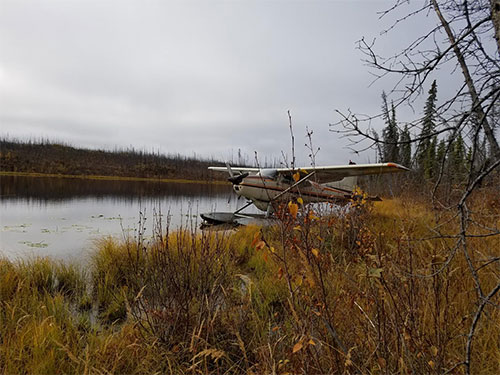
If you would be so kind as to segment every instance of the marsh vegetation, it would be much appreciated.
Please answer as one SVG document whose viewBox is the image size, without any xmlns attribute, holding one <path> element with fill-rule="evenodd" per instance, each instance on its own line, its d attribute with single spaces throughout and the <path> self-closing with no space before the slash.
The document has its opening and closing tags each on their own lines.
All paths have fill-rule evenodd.
<svg viewBox="0 0 500 375">
<path fill-rule="evenodd" d="M 193 228 L 172 231 L 157 217 L 152 236 L 147 236 L 141 223 L 136 236 L 123 241 L 106 237 L 97 245 L 88 269 L 43 258 L 0 262 L 0 372 L 5 373 L 188 373 L 193 374 L 256 373 L 425 373 L 462 372 L 461 361 L 471 343 L 471 367 L 481 373 L 498 373 L 500 360 L 498 346 L 500 313 L 498 296 L 493 295 L 481 306 L 483 317 L 476 321 L 478 308 L 474 277 L 469 270 L 471 262 L 485 291 L 493 290 L 499 279 L 498 258 L 499 236 L 474 237 L 483 233 L 483 225 L 500 225 L 500 200 L 494 190 L 485 188 L 469 200 L 475 225 L 468 230 L 468 255 L 455 251 L 459 218 L 420 199 L 403 197 L 370 205 L 362 199 L 353 203 L 353 209 L 333 214 L 325 205 L 319 210 L 293 202 L 280 208 L 278 225 L 266 228 L 248 227 L 228 232 L 200 232 Z M 439 236 L 432 230 L 437 222 L 441 223 Z"/>
</svg>

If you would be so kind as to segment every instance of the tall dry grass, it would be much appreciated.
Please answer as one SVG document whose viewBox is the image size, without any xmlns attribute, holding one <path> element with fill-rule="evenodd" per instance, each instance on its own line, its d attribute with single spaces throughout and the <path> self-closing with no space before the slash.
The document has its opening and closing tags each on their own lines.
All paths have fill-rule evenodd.
<svg viewBox="0 0 500 375">
<path fill-rule="evenodd" d="M 228 373 L 269 374 L 302 373 L 423 374 L 462 373 L 468 335 L 478 306 L 476 287 L 470 271 L 470 263 L 457 247 L 456 229 L 460 224 L 452 214 L 415 199 L 394 199 L 371 205 L 360 198 L 351 209 L 340 211 L 334 207 L 302 207 L 300 200 L 281 207 L 277 225 L 265 228 L 245 227 L 233 232 L 182 230 L 171 233 L 158 221 L 151 239 L 140 228 L 136 237 L 119 243 L 116 239 L 104 239 L 99 244 L 88 270 L 44 259 L 21 262 L 0 261 L 0 372 L 5 373 Z M 471 354 L 471 370 L 476 373 L 494 374 L 500 372 L 499 336 L 500 330 L 499 296 L 494 296 L 486 306 L 475 330 Z M 498 236 L 468 238 L 469 255 L 486 293 L 500 280 Z M 483 226 L 499 226 L 500 205 L 494 193 L 473 200 L 472 233 L 480 234 Z"/>
</svg>

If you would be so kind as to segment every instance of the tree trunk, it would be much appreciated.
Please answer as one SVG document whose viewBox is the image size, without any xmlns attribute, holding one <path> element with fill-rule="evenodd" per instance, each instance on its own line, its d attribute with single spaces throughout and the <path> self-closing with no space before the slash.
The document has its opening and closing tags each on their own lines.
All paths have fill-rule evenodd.
<svg viewBox="0 0 500 375">
<path fill-rule="evenodd" d="M 472 110 L 476 113 L 478 118 L 480 121 L 491 148 L 493 154 L 495 158 L 500 158 L 500 147 L 495 137 L 494 132 L 489 123 L 480 101 L 479 95 L 478 95 L 471 75 L 462 52 L 459 47 L 449 24 L 442 14 L 439 7 L 437 0 L 432 0 L 433 7 L 441 23 L 447 34 L 449 41 L 452 46 L 460 66 L 472 100 Z M 500 0 L 491 0 L 491 1 L 499 4 Z M 500 15 L 500 8 L 497 13 Z"/>
<path fill-rule="evenodd" d="M 490 0 L 491 4 L 491 17 L 495 32 L 495 37 L 499 54 L 500 56 L 500 0 Z"/>
</svg>

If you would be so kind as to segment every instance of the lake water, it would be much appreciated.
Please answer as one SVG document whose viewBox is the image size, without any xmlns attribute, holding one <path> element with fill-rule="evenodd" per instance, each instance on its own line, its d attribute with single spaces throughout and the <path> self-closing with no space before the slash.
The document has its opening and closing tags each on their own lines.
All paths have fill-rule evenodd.
<svg viewBox="0 0 500 375">
<path fill-rule="evenodd" d="M 161 214 L 163 223 L 169 220 L 171 229 L 200 224 L 199 213 L 216 211 L 232 211 L 244 204 L 243 200 L 238 201 L 232 192 L 230 185 L 171 183 L 132 181 L 113 181 L 60 178 L 1 176 L 0 181 L 0 255 L 11 259 L 36 255 L 44 256 L 48 255 L 60 259 L 82 259 L 92 251 L 95 240 L 110 235 L 120 238 L 136 232 L 141 213 L 146 217 L 146 235 L 152 234 L 152 226 L 155 216 Z M 228 204 L 229 194 L 233 194 L 232 198 Z"/>
</svg>

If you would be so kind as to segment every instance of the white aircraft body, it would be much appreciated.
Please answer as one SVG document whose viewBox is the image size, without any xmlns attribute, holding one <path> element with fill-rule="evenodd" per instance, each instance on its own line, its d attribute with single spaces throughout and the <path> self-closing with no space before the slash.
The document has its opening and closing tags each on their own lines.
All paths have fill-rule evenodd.
<svg viewBox="0 0 500 375">
<path fill-rule="evenodd" d="M 230 176 L 228 180 L 233 183 L 233 188 L 237 195 L 244 197 L 250 202 L 235 212 L 236 214 L 253 203 L 256 207 L 269 215 L 272 211 L 274 202 L 293 199 L 300 197 L 305 203 L 329 201 L 341 204 L 349 202 L 353 198 L 358 176 L 366 175 L 403 172 L 410 169 L 395 163 L 380 163 L 378 164 L 354 164 L 335 166 L 321 166 L 298 168 L 262 168 L 232 167 L 228 165 L 224 167 L 209 167 L 210 170 L 219 171 L 227 171 Z M 221 213 L 217 217 L 217 213 L 200 215 L 207 221 L 218 222 L 217 218 L 224 214 L 226 220 L 229 213 Z M 372 200 L 381 200 L 376 197 L 371 197 Z"/>
</svg>

